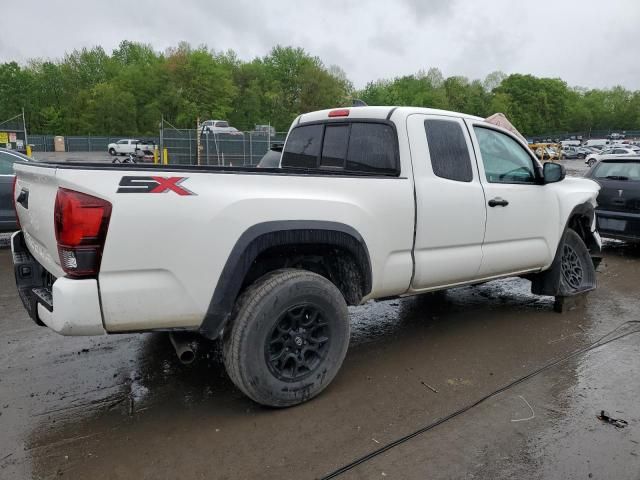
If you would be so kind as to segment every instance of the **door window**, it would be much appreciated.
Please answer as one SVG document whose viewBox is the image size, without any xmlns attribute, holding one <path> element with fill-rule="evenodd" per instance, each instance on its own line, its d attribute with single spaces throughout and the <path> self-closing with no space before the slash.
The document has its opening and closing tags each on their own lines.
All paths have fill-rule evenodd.
<svg viewBox="0 0 640 480">
<path fill-rule="evenodd" d="M 486 178 L 489 183 L 535 183 L 536 179 L 533 161 L 531 157 L 519 143 L 504 133 L 488 128 L 473 126 L 477 138 L 484 167 Z"/>
</svg>

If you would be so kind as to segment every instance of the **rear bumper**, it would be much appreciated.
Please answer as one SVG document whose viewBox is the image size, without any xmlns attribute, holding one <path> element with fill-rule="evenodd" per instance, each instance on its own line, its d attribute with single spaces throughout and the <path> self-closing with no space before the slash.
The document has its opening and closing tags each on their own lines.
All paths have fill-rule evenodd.
<svg viewBox="0 0 640 480">
<path fill-rule="evenodd" d="M 603 237 L 635 242 L 640 242 L 640 214 L 597 209 L 596 214 L 598 230 Z"/>
<path fill-rule="evenodd" d="M 11 246 L 13 258 L 16 283 L 21 300 L 30 317 L 39 325 L 45 325 L 62 335 L 97 335 L 106 333 L 103 326 L 97 279 L 87 279 L 77 280 L 64 277 L 55 279 L 41 266 L 28 250 L 24 241 L 24 234 L 20 231 L 13 234 L 11 238 Z"/>
</svg>

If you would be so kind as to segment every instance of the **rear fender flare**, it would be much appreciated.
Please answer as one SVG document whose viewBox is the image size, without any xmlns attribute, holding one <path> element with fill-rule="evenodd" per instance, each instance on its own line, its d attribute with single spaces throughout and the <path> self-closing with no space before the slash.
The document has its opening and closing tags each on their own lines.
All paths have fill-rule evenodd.
<svg viewBox="0 0 640 480">
<path fill-rule="evenodd" d="M 246 230 L 240 237 L 233 248 L 220 275 L 206 314 L 200 328 L 200 333 L 210 339 L 218 338 L 230 318 L 234 305 L 242 287 L 245 277 L 259 254 L 272 247 L 287 245 L 314 244 L 334 245 L 351 253 L 362 271 L 363 277 L 362 291 L 365 296 L 372 289 L 372 278 L 371 263 L 368 248 L 362 236 L 353 228 L 345 224 L 335 222 L 321 221 L 289 220 L 291 221 L 276 221 L 257 224 Z"/>
</svg>

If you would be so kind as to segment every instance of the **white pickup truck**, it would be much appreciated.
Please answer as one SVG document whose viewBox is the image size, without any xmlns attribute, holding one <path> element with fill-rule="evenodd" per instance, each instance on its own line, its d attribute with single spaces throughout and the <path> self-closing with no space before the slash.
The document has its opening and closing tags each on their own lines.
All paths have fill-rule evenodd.
<svg viewBox="0 0 640 480">
<path fill-rule="evenodd" d="M 152 142 L 144 141 L 136 139 L 122 139 L 113 143 L 109 143 L 107 147 L 109 154 L 113 156 L 118 155 L 134 154 L 138 151 L 151 151 L 154 149 L 154 145 Z"/>
<path fill-rule="evenodd" d="M 166 330 L 172 332 L 177 351 L 189 353 L 177 334 L 182 331 L 194 331 L 223 342 L 224 361 L 230 377 L 240 389 L 259 404 L 288 407 L 317 395 L 335 376 L 345 356 L 349 340 L 348 305 L 357 305 L 372 299 L 407 296 L 511 276 L 527 277 L 535 294 L 567 296 L 595 288 L 594 260 L 602 245 L 593 220 L 598 184 L 588 179 L 566 178 L 562 166 L 550 162 L 542 166 L 525 144 L 512 133 L 476 117 L 446 111 L 404 107 L 359 107 L 304 113 L 294 121 L 286 141 L 279 168 L 251 168 L 46 163 L 17 164 L 14 196 L 21 229 L 12 238 L 17 287 L 31 318 L 63 335 L 93 335 Z"/>
</svg>

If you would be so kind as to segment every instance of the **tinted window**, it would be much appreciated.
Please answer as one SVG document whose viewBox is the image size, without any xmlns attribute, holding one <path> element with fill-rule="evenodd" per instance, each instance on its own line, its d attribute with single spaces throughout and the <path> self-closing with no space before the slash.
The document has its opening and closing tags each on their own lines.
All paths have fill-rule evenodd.
<svg viewBox="0 0 640 480">
<path fill-rule="evenodd" d="M 350 123 L 309 125 L 297 127 L 289 134 L 282 158 L 282 167 L 291 167 L 316 168 L 320 166 L 354 172 L 362 172 L 382 174 L 398 174 L 396 137 L 392 127 L 386 124 L 374 123 L 354 122 Z M 321 156 L 320 147 L 323 142 Z"/>
<path fill-rule="evenodd" d="M 351 126 L 350 138 L 347 156 L 346 169 L 352 171 L 362 171 L 385 174 L 397 173 L 396 157 L 395 152 L 396 141 L 394 131 L 390 125 L 374 123 L 353 123 Z"/>
<path fill-rule="evenodd" d="M 220 127 L 224 128 L 229 127 L 229 126 L 228 122 L 224 121 L 220 121 L 216 123 L 216 127 Z"/>
<path fill-rule="evenodd" d="M 283 167 L 288 166 L 306 168 L 316 168 L 318 156 L 320 151 L 320 144 L 322 137 L 323 125 L 309 125 L 295 128 L 291 132 L 287 140 L 281 163 Z"/>
<path fill-rule="evenodd" d="M 625 180 L 640 181 L 640 162 L 631 162 L 627 161 L 621 162 L 614 162 L 606 161 L 600 163 L 596 168 L 593 174 L 594 178 L 609 178 L 613 180 Z"/>
<path fill-rule="evenodd" d="M 426 120 L 424 123 L 433 171 L 439 177 L 459 181 L 470 182 L 473 178 L 470 156 L 463 132 L 460 124 L 454 121 L 440 120 Z"/>
<path fill-rule="evenodd" d="M 324 167 L 344 167 L 347 153 L 349 134 L 349 125 L 327 125 L 325 131 L 324 138 L 321 161 L 320 165 Z"/>
<path fill-rule="evenodd" d="M 479 145 L 487 181 L 491 183 L 535 183 L 535 174 L 533 168 L 533 162 L 530 156 L 519 143 L 507 135 L 489 128 L 476 127 L 474 129 Z"/>
</svg>

